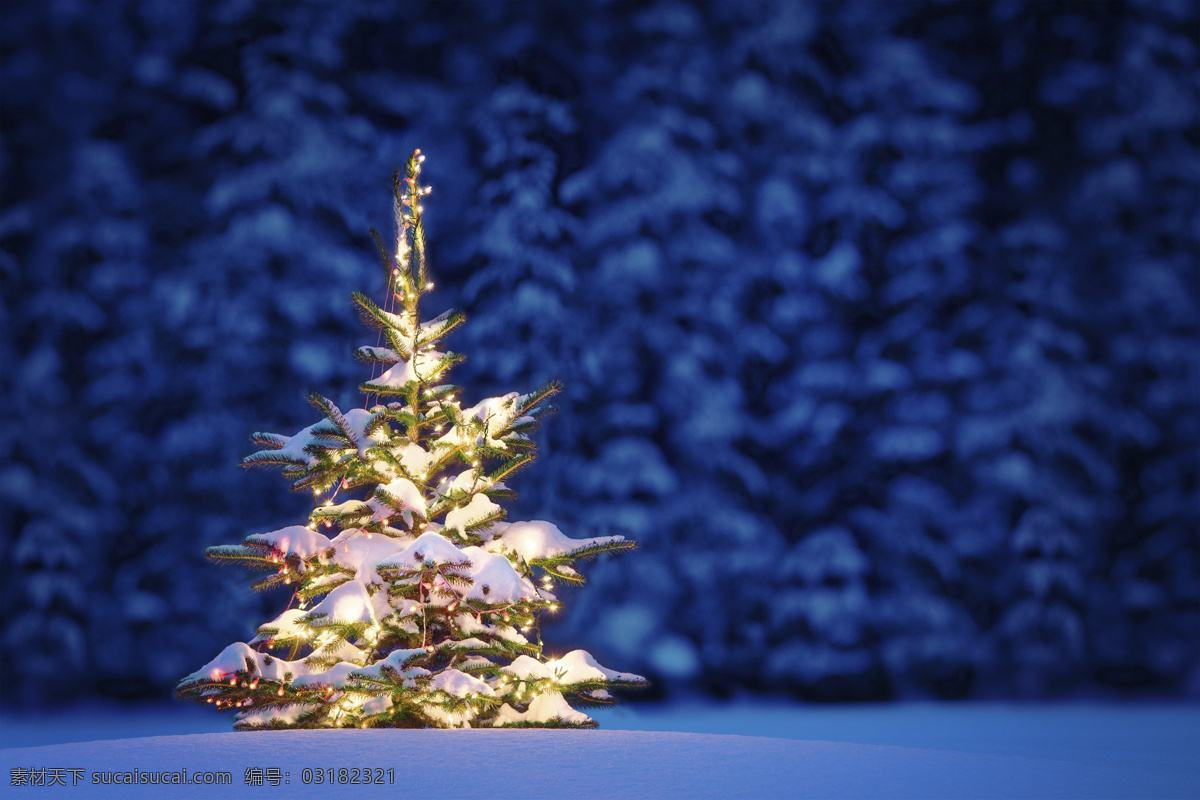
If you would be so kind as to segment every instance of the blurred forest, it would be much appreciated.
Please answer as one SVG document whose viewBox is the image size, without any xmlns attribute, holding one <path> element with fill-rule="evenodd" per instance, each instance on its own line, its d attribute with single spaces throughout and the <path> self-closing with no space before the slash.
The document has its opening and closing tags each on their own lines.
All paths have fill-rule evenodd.
<svg viewBox="0 0 1200 800">
<path fill-rule="evenodd" d="M 1200 4 L 1193 2 L 329 2 L 4 0 L 0 7 L 0 369 L 1 700 L 38 705 L 90 697 L 164 697 L 178 679 L 275 612 L 285 599 L 250 594 L 247 574 L 206 563 L 203 548 L 293 523 L 309 506 L 273 474 L 241 470 L 252 430 L 291 433 L 316 420 L 303 395 L 312 388 L 351 408 L 365 373 L 350 349 L 368 341 L 348 302 L 351 290 L 383 290 L 368 225 L 390 229 L 390 175 L 417 146 L 427 154 L 429 246 L 440 306 L 462 308 L 470 321 L 450 344 L 469 359 L 452 375 L 471 401 L 558 378 L 567 386 L 540 436 L 542 458 L 513 483 L 521 495 L 509 518 L 552 520 L 573 537 L 626 532 L 641 549 L 594 565 L 546 641 L 649 676 L 661 692 L 781 691 L 809 699 L 1200 695 Z"/>
</svg>

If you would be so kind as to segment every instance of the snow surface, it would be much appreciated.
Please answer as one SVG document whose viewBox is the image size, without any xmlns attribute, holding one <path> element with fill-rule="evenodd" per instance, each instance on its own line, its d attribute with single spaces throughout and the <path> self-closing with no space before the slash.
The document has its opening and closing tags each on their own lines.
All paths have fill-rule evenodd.
<svg viewBox="0 0 1200 800">
<path fill-rule="evenodd" d="M 410 783 L 400 783 L 405 764 L 452 767 L 463 777 L 455 783 L 455 798 L 490 797 L 482 774 L 492 768 L 526 797 L 960 797 L 1167 798 L 1200 796 L 1200 705 L 1067 703 L 1045 704 L 979 703 L 915 703 L 802 706 L 760 700 L 659 706 L 640 704 L 588 710 L 602 727 L 592 731 L 328 731 L 228 733 L 231 717 L 185 703 L 137 709 L 106 705 L 55 712 L 0 713 L 0 749 L 5 777 L 12 767 L 75 766 L 91 770 L 138 769 L 219 769 L 234 772 L 234 790 L 188 785 L 170 796 L 223 798 L 265 793 L 274 787 L 243 788 L 244 767 L 365 766 L 396 767 L 397 785 L 386 792 L 393 797 L 414 793 Z M 163 796 L 151 787 L 81 786 L 38 789 L 38 794 L 68 793 L 86 797 Z M 383 795 L 389 787 L 318 787 L 302 785 L 293 769 L 289 797 Z M 138 736 L 156 737 L 74 744 L 97 739 Z M 470 760 L 446 743 L 470 746 Z M 559 778 L 570 774 L 571 792 L 564 792 Z M 220 735 L 181 735 L 223 731 Z"/>
<path fill-rule="evenodd" d="M 1196 769 L 1164 769 L 885 745 L 691 733 L 607 730 L 359 730 L 355 729 L 178 735 L 0 750 L 0 766 L 8 777 L 12 768 L 79 767 L 89 782 L 94 771 L 228 771 L 233 786 L 127 786 L 80 784 L 36 789 L 37 796 L 223 798 L 284 793 L 289 797 L 400 797 L 428 793 L 429 774 L 453 774 L 447 797 L 494 800 L 508 786 L 523 797 L 620 798 L 1179 798 L 1195 797 L 1200 784 Z M 303 768 L 393 768 L 396 785 L 336 786 L 304 784 Z M 281 768 L 287 787 L 246 786 L 243 778 L 248 768 Z"/>
</svg>

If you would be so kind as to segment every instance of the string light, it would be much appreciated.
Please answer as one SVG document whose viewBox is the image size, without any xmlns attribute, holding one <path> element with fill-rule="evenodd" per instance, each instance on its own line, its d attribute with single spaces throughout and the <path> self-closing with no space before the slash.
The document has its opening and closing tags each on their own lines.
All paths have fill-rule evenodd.
<svg viewBox="0 0 1200 800">
<path fill-rule="evenodd" d="M 428 460 L 416 483 L 438 501 L 441 509 L 437 519 L 450 510 L 462 508 L 460 492 L 455 490 L 453 499 L 447 487 L 451 482 L 447 474 L 450 460 L 464 455 L 463 462 L 475 468 L 468 473 L 471 484 L 470 492 L 485 491 L 481 488 L 501 485 L 499 480 L 483 474 L 480 468 L 484 453 L 475 452 L 475 447 L 482 447 L 492 461 L 496 454 L 489 448 L 496 425 L 494 403 L 486 402 L 479 407 L 487 406 L 491 412 L 485 420 L 458 418 L 463 412 L 459 404 L 461 399 L 452 391 L 442 386 L 433 389 L 432 384 L 442 382 L 433 377 L 441 374 L 447 367 L 445 356 L 436 352 L 437 336 L 429 336 L 430 341 L 421 342 L 433 326 L 422 327 L 419 315 L 413 313 L 424 292 L 434 290 L 436 285 L 432 280 L 421 285 L 412 262 L 417 257 L 424 259 L 426 250 L 418 236 L 424 209 L 421 198 L 431 194 L 433 187 L 421 187 L 418 177 L 426 157 L 417 149 L 410 164 L 411 172 L 405 180 L 406 186 L 400 188 L 407 191 L 396 207 L 398 232 L 393 266 L 384 297 L 388 303 L 380 303 L 389 312 L 394 309 L 399 312 L 392 323 L 404 333 L 415 366 L 442 360 L 430 370 L 430 377 L 420 376 L 417 394 L 426 400 L 405 411 L 415 415 L 414 428 L 422 433 L 412 441 L 418 444 L 426 437 L 438 441 L 440 437 L 428 437 L 430 427 L 440 435 L 448 429 L 451 433 L 443 441 L 444 467 L 433 468 Z M 272 649 L 286 644 L 295 647 L 312 642 L 314 653 L 329 654 L 329 648 L 345 644 L 357 644 L 365 650 L 376 645 L 384 633 L 403 638 L 408 635 L 405 630 L 417 635 L 415 614 L 419 610 L 422 617 L 420 643 L 410 642 L 428 652 L 455 656 L 452 641 L 431 644 L 432 629 L 426 628 L 428 615 L 443 610 L 451 615 L 460 607 L 464 609 L 463 621 L 467 620 L 467 614 L 471 614 L 486 633 L 483 638 L 492 638 L 504 630 L 528 632 L 539 623 L 540 613 L 544 610 L 557 610 L 560 603 L 548 601 L 554 596 L 547 593 L 563 575 L 558 573 L 535 575 L 500 541 L 499 552 L 505 555 L 514 568 L 527 574 L 531 589 L 541 577 L 542 587 L 531 597 L 520 598 L 521 606 L 515 598 L 499 608 L 477 608 L 471 599 L 434 566 L 418 577 L 418 602 L 404 598 L 398 618 L 404 618 L 403 624 L 396 630 L 379 623 L 348 629 L 360 631 L 357 635 L 344 636 L 345 628 L 338 627 L 339 632 L 317 633 L 322 629 L 304 623 L 293 625 L 287 633 L 263 637 L 258 650 L 265 654 L 262 644 Z M 348 539 L 357 537 L 360 532 L 368 539 L 372 539 L 374 531 L 364 526 L 380 522 L 381 534 L 386 538 L 395 537 L 402 542 L 418 536 L 427 522 L 432 529 L 450 535 L 432 515 L 427 513 L 428 520 L 419 521 L 411 509 L 402 507 L 403 517 L 388 509 L 382 517 L 377 511 L 370 521 L 350 529 L 340 515 L 331 512 L 322 514 L 311 513 L 307 529 L 317 531 L 321 522 L 330 529 L 336 521 L 343 535 L 343 552 L 348 553 Z M 382 726 L 387 724 L 384 714 L 370 715 L 364 713 L 360 700 L 349 700 L 343 691 L 337 691 L 332 687 L 322 690 L 317 687 L 292 689 L 293 702 L 302 699 L 310 702 L 323 699 L 326 705 L 325 726 L 371 728 L 367 718 L 380 720 Z M 331 544 L 328 550 L 315 555 L 312 560 L 301 558 L 298 565 L 291 564 L 290 556 L 302 554 L 289 552 L 286 544 L 282 553 L 276 548 L 266 548 L 269 563 L 280 567 L 278 574 L 288 586 L 292 583 L 290 573 L 293 568 L 298 571 L 297 588 L 288 607 L 296 607 L 303 612 L 316 603 L 316 598 L 310 603 L 297 594 L 314 576 L 304 574 L 310 570 L 318 570 L 318 565 L 337 565 L 336 544 Z M 471 691 L 463 698 L 441 696 L 445 703 L 437 715 L 442 723 L 447 723 L 452 727 L 469 727 L 495 703 Z M 559 677 L 552 677 L 547 681 L 499 674 L 498 670 L 485 680 L 499 693 L 503 692 L 519 708 L 525 708 L 527 703 L 540 696 L 540 690 L 559 682 Z M 254 705 L 254 698 L 245 695 L 256 691 L 262 677 L 251 677 L 256 670 L 251 670 L 251 674 L 233 674 L 230 686 L 244 688 L 240 698 L 231 697 L 222 690 L 202 701 L 222 709 L 233 707 L 244 708 Z M 333 506 L 341 488 L 347 488 L 347 480 L 344 476 L 339 482 L 326 486 L 310 485 L 318 510 Z M 376 428 L 370 442 L 394 446 L 398 437 L 401 442 L 407 442 L 403 429 L 391 429 L 390 424 L 401 424 L 393 420 Z M 400 476 L 411 477 L 418 473 L 406 465 L 394 470 L 380 462 L 375 462 L 378 471 L 369 474 L 377 477 L 378 472 L 395 478 Z M 327 456 L 350 456 L 355 450 L 330 450 Z M 407 586 L 406 594 L 411 594 L 411 579 L 394 583 L 395 588 Z M 279 698 L 285 698 L 285 683 L 279 679 L 276 693 Z M 224 680 L 224 675 L 213 670 L 214 683 L 218 685 Z M 356 477 L 355 487 L 368 485 L 371 481 Z M 374 355 L 380 355 L 382 337 L 374 350 L 367 349 Z M 260 699 L 269 696 L 269 678 L 262 696 L 254 695 Z M 538 641 L 538 657 L 544 659 L 549 657 L 542 652 Z M 389 517 L 397 519 L 396 529 L 390 526 Z M 284 705 L 279 701 L 264 701 L 266 705 Z M 374 413 L 384 411 L 383 405 L 370 409 Z M 459 531 L 464 539 L 479 539 Z M 425 419 L 422 408 L 435 419 Z M 408 530 L 400 523 L 407 516 Z M 370 405 L 372 393 L 368 393 L 366 407 Z M 394 407 L 399 409 L 408 404 L 394 403 Z M 367 658 L 368 667 L 377 656 Z M 407 305 L 408 298 L 415 300 L 412 306 Z M 483 616 L 488 616 L 488 623 L 483 622 Z M 498 623 L 501 616 L 506 624 Z M 215 696 L 225 694 L 224 700 Z M 461 392 L 461 387 L 450 387 Z M 441 606 L 443 599 L 449 602 Z M 416 257 L 408 256 L 415 251 Z"/>
</svg>

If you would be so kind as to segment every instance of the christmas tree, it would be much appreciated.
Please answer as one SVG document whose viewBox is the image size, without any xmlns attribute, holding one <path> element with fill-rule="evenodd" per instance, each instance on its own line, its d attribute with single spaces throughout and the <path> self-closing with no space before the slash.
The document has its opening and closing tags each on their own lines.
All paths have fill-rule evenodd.
<svg viewBox="0 0 1200 800">
<path fill-rule="evenodd" d="M 422 219 L 421 154 L 417 150 L 394 180 L 396 238 L 393 256 L 375 230 L 388 288 L 382 307 L 358 292 L 352 297 L 364 321 L 379 332 L 376 345 L 359 347 L 356 355 L 379 373 L 361 385 L 368 406 L 344 411 L 318 393 L 309 396 L 323 419 L 291 436 L 263 433 L 253 435 L 262 449 L 244 458 L 244 465 L 280 467 L 295 491 L 312 491 L 316 503 L 307 523 L 249 535 L 242 544 L 208 548 L 209 558 L 271 573 L 252 584 L 256 590 L 292 587 L 289 606 L 247 643 L 235 643 L 177 685 L 178 696 L 236 711 L 237 729 L 344 727 L 591 727 L 596 723 L 576 708 L 612 703 L 611 687 L 645 685 L 643 677 L 606 669 L 583 649 L 552 658 L 543 649 L 539 618 L 560 608 L 554 587 L 585 581 L 575 567 L 579 560 L 635 546 L 619 535 L 573 540 L 546 521 L 507 522 L 501 503 L 516 496 L 503 482 L 534 459 L 536 448 L 529 436 L 552 407 L 545 402 L 561 387 L 553 382 L 525 395 L 513 393 L 461 407 L 461 388 L 445 381 L 448 370 L 463 357 L 440 348 L 443 340 L 466 319 L 453 310 L 422 323 L 421 300 L 431 288 Z"/>
</svg>

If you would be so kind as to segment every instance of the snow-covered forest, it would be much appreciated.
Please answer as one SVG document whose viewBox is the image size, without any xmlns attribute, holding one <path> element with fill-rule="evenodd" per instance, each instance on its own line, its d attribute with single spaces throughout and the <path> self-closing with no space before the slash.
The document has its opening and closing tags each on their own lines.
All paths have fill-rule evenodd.
<svg viewBox="0 0 1200 800">
<path fill-rule="evenodd" d="M 206 546 L 234 543 L 310 510 L 272 474 L 241 470 L 251 431 L 311 425 L 310 389 L 353 409 L 365 368 L 350 356 L 363 337 L 349 294 L 384 290 L 368 226 L 389 227 L 391 174 L 419 146 L 432 184 L 426 219 L 436 307 L 460 307 L 469 319 L 452 341 L 468 401 L 558 379 L 565 387 L 538 437 L 540 460 L 514 480 L 516 518 L 552 520 L 573 538 L 622 534 L 640 549 L 594 565 L 546 641 L 587 649 L 651 680 L 655 692 L 785 691 L 810 700 L 1200 694 L 1200 5 L 1190 0 L 1142 2 L 338 2 L 5 0 L 0 6 L 0 578 L 0 698 L 7 704 L 160 696 L 229 641 L 242 641 L 283 606 L 279 594 L 252 595 L 242 574 L 204 561 Z"/>
</svg>

